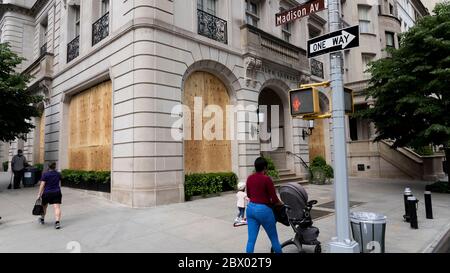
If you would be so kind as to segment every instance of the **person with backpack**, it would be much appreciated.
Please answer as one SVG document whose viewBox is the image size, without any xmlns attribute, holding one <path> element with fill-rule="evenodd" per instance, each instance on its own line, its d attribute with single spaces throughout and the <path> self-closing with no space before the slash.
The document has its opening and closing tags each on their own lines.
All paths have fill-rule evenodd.
<svg viewBox="0 0 450 273">
<path fill-rule="evenodd" d="M 61 175 L 56 169 L 56 163 L 51 163 L 49 166 L 49 171 L 43 174 L 40 184 L 38 196 L 38 199 L 42 199 L 43 215 L 39 219 L 39 223 L 43 225 L 45 224 L 45 217 L 48 205 L 53 205 L 55 213 L 55 228 L 60 230 L 61 226 L 61 206 L 62 202 L 61 181 Z"/>
</svg>

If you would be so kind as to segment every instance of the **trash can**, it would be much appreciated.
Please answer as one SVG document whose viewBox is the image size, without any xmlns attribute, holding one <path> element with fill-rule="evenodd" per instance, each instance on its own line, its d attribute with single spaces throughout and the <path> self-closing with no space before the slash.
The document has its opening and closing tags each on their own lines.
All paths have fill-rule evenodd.
<svg viewBox="0 0 450 273">
<path fill-rule="evenodd" d="M 34 187 L 36 183 L 38 169 L 37 168 L 29 167 L 27 168 L 26 168 L 24 173 L 23 182 L 24 187 Z"/>
<path fill-rule="evenodd" d="M 355 241 L 359 244 L 361 253 L 385 253 L 385 242 L 386 220 L 386 216 L 380 214 L 368 212 L 352 212 L 350 215 L 352 234 Z"/>
</svg>

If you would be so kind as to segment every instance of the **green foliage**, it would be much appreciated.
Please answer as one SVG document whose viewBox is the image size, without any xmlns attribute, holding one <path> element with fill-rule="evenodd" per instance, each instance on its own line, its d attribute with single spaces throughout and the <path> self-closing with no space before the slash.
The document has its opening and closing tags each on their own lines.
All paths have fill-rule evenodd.
<svg viewBox="0 0 450 273">
<path fill-rule="evenodd" d="M 27 89 L 27 84 L 30 80 L 30 76 L 16 72 L 17 67 L 24 60 L 11 50 L 9 45 L 5 43 L 0 43 L 0 129 L 0 141 L 7 142 L 20 138 L 24 139 L 26 135 L 34 128 L 30 121 L 33 117 L 39 117 L 39 112 L 36 105 L 42 101 L 42 97 L 30 93 Z"/>
<path fill-rule="evenodd" d="M 314 158 L 312 162 L 311 161 L 310 172 L 312 177 L 311 178 L 311 182 L 314 184 L 326 184 L 330 179 L 334 178 L 334 171 L 332 167 L 333 166 L 328 165 L 326 161 L 323 157 L 319 156 L 315 158 Z"/>
<path fill-rule="evenodd" d="M 111 172 L 107 171 L 90 171 L 68 170 L 64 170 L 61 172 L 62 176 L 62 181 L 63 183 L 67 183 L 71 185 L 83 183 L 92 184 L 106 184 L 110 183 Z"/>
<path fill-rule="evenodd" d="M 264 157 L 268 163 L 267 175 L 273 179 L 271 180 L 277 180 L 281 177 L 279 177 L 279 172 L 274 163 L 272 158 L 271 158 L 267 156 L 265 157 Z"/>
<path fill-rule="evenodd" d="M 235 190 L 238 182 L 237 176 L 233 173 L 205 173 L 203 174 L 189 174 L 185 176 L 185 196 L 186 200 L 190 200 L 191 196 L 205 196 L 211 194 L 215 194 L 227 191 Z"/>
<path fill-rule="evenodd" d="M 422 156 L 430 156 L 434 154 L 433 149 L 432 150 L 431 146 L 423 146 L 425 147 L 414 148 L 414 152 L 416 152 L 418 154 Z"/>
<path fill-rule="evenodd" d="M 42 164 L 35 164 L 34 166 L 38 171 L 42 172 L 44 169 L 44 165 Z"/>
<path fill-rule="evenodd" d="M 6 173 L 7 172 L 9 167 L 9 161 L 4 162 L 2 163 L 3 169 Z"/>
<path fill-rule="evenodd" d="M 426 186 L 426 190 L 429 191 L 437 193 L 450 193 L 450 188 L 449 183 L 445 182 L 437 182 L 431 185 Z"/>
<path fill-rule="evenodd" d="M 367 93 L 368 97 L 375 99 L 375 107 L 363 111 L 357 115 L 375 122 L 378 133 L 376 140 L 393 139 L 395 147 L 410 147 L 419 148 L 433 144 L 450 148 L 450 87 L 450 2 L 445 2 L 436 7 L 434 16 L 427 16 L 419 20 L 418 24 L 402 35 L 400 47 L 396 49 L 389 49 L 391 57 L 378 60 L 372 63 L 368 71 L 372 76 Z"/>
</svg>

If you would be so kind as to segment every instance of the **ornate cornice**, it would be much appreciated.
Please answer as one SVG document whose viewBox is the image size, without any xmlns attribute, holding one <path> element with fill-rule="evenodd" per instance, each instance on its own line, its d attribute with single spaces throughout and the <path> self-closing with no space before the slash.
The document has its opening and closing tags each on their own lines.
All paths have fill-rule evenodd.
<svg viewBox="0 0 450 273">
<path fill-rule="evenodd" d="M 30 8 L 27 8 L 20 6 L 12 4 L 4 4 L 2 0 L 0 3 L 0 18 L 3 17 L 4 13 L 9 11 L 18 13 L 33 17 L 35 17 L 40 10 L 47 4 L 49 0 L 37 0 L 35 4 Z"/>
</svg>

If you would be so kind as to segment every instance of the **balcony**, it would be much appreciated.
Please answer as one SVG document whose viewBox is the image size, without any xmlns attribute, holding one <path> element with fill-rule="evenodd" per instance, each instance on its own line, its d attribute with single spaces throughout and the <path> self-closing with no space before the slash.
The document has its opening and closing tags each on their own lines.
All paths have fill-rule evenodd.
<svg viewBox="0 0 450 273">
<path fill-rule="evenodd" d="M 67 46 L 67 63 L 71 62 L 73 60 L 79 56 L 80 40 L 80 36 L 77 36 L 75 39 L 70 42 Z"/>
<path fill-rule="evenodd" d="M 227 37 L 227 21 L 224 20 L 213 15 L 199 9 L 197 10 L 198 28 L 198 34 L 209 38 L 222 43 L 227 44 L 228 42 Z"/>
<path fill-rule="evenodd" d="M 22 73 L 31 77 L 30 81 L 28 84 L 29 90 L 35 90 L 39 88 L 42 84 L 48 83 L 52 81 L 53 73 L 53 64 L 54 54 L 47 52 L 47 48 L 46 44 L 41 47 L 41 54 L 38 59 L 28 66 Z"/>
<path fill-rule="evenodd" d="M 309 70 L 310 64 L 306 56 L 306 51 L 303 49 L 281 39 L 248 24 L 241 27 L 241 38 L 244 54 L 254 56 L 261 59 L 265 59 L 297 70 Z"/>
<path fill-rule="evenodd" d="M 104 39 L 109 36 L 109 13 L 107 13 L 104 15 L 92 25 L 92 43 L 93 47 L 95 45 Z"/>
</svg>

